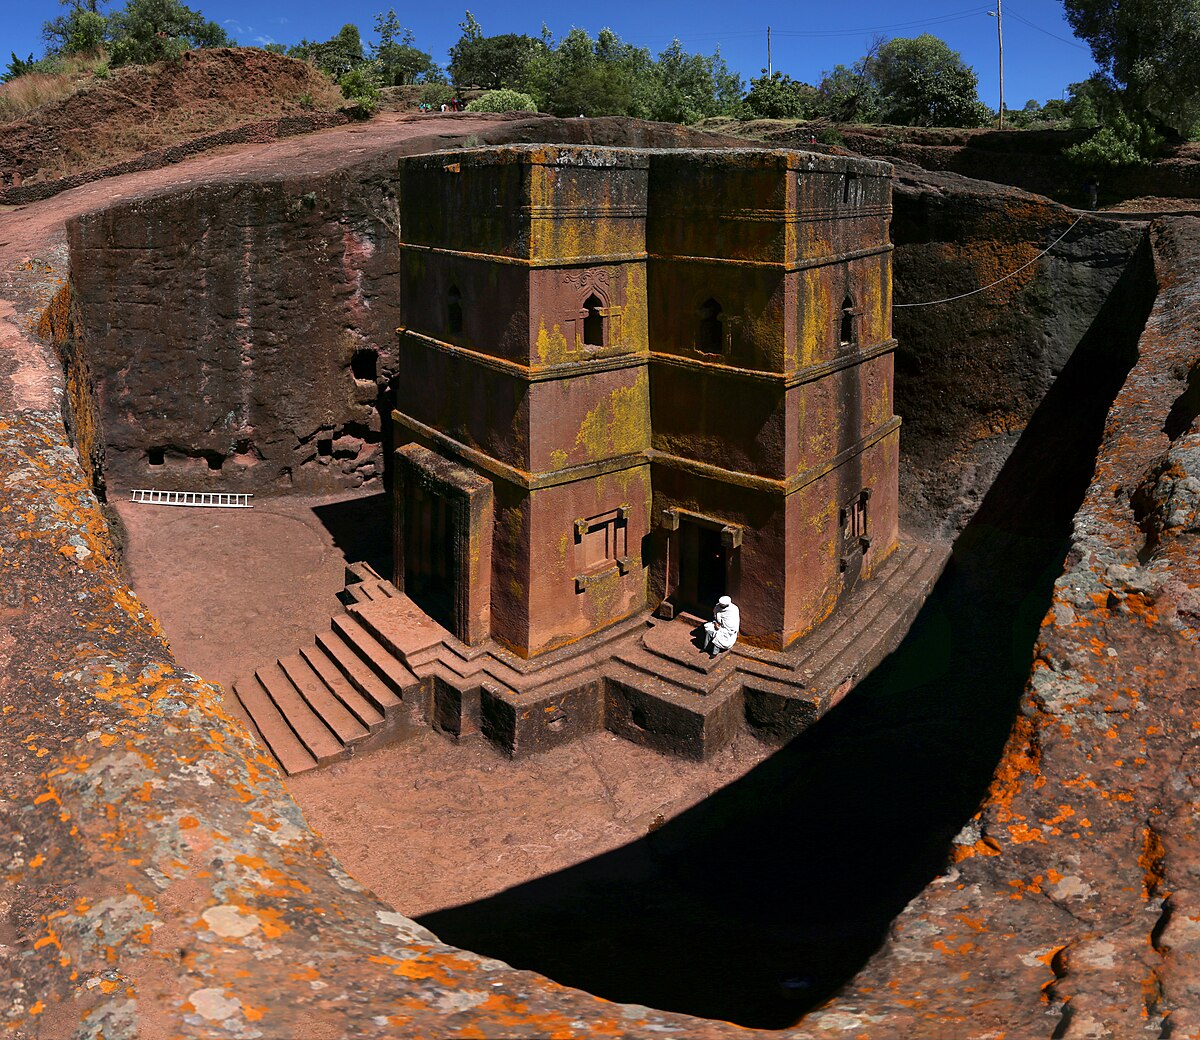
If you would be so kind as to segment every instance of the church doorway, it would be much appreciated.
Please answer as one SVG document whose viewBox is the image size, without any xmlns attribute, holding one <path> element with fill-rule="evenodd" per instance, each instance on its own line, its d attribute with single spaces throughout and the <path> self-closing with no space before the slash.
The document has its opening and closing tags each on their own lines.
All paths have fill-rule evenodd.
<svg viewBox="0 0 1200 1040">
<path fill-rule="evenodd" d="M 429 616 L 452 632 L 458 628 L 455 606 L 459 598 L 456 594 L 455 551 L 456 538 L 454 502 L 432 488 L 415 484 L 405 499 L 404 575 L 405 591 Z"/>
<path fill-rule="evenodd" d="M 677 595 L 680 608 L 705 616 L 710 615 L 717 599 L 728 592 L 729 549 L 723 542 L 721 528 L 681 518 L 679 530 L 679 579 Z"/>
</svg>

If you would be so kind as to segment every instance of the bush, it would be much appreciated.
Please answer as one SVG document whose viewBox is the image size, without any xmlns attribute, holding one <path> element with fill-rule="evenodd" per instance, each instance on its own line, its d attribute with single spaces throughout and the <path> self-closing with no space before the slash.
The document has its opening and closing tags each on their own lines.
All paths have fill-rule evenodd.
<svg viewBox="0 0 1200 1040">
<path fill-rule="evenodd" d="M 452 100 L 454 93 L 452 89 L 448 84 L 439 82 L 432 82 L 422 85 L 418 95 L 418 102 L 439 110 L 442 104 L 447 104 Z"/>
<path fill-rule="evenodd" d="M 487 92 L 467 105 L 466 110 L 472 112 L 497 112 L 520 111 L 537 112 L 537 106 L 533 98 L 526 94 L 510 89 L 500 89 Z"/>
<path fill-rule="evenodd" d="M 1078 165 L 1091 168 L 1104 167 L 1112 168 L 1137 165 L 1147 165 L 1163 144 L 1163 137 L 1144 119 L 1135 119 L 1124 113 L 1118 111 L 1110 119 L 1107 124 L 1086 140 L 1064 150 L 1064 156 Z"/>
<path fill-rule="evenodd" d="M 769 77 L 764 70 L 763 75 L 750 81 L 751 89 L 743 100 L 742 110 L 747 118 L 788 119 L 807 119 L 814 113 L 818 94 L 816 88 L 800 81 L 794 80 L 785 73 L 775 72 Z"/>
<path fill-rule="evenodd" d="M 380 94 L 379 88 L 374 78 L 366 68 L 360 67 L 351 70 L 340 77 L 338 82 L 343 94 L 350 103 L 343 109 L 354 118 L 368 119 L 377 110 Z"/>
</svg>

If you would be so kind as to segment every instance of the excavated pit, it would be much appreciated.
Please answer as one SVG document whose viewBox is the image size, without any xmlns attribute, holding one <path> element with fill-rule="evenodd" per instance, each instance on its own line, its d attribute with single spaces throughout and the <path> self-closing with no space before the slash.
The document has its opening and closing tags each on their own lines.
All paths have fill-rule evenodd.
<svg viewBox="0 0 1200 1040">
<path fill-rule="evenodd" d="M 567 857 L 572 864 L 531 881 L 528 861 L 509 876 L 490 869 L 482 900 L 456 889 L 454 903 L 420 918 L 439 938 L 607 998 L 771 1029 L 784 1028 L 841 988 L 876 950 L 897 912 L 944 867 L 949 844 L 981 799 L 1008 737 L 1037 636 L 1094 463 L 1105 415 L 1130 366 L 1155 287 L 1138 228 L 1087 217 L 1026 279 L 970 304 L 897 312 L 897 412 L 902 415 L 902 499 L 907 530 L 955 540 L 952 563 L 900 647 L 824 719 L 775 754 L 746 746 L 704 773 L 676 776 L 681 796 L 665 820 L 646 809 Z M 385 286 L 390 268 L 381 165 L 321 180 L 194 190 L 112 209 L 72 227 L 72 271 L 80 331 L 67 381 L 96 382 L 101 445 L 107 438 L 110 489 L 127 490 L 154 470 L 177 483 L 199 480 L 267 491 L 378 488 L 382 477 L 384 388 L 394 367 Z M 1069 226 L 1075 215 L 1034 197 L 963 179 L 906 170 L 898 176 L 894 227 L 896 302 L 953 295 L 1027 261 Z M 332 794 L 356 762 L 321 780 L 292 785 L 313 824 L 354 876 L 407 913 L 406 891 L 378 869 L 379 854 L 338 838 L 362 826 Z M 155 336 L 155 356 L 131 358 L 114 304 L 100 300 L 107 287 L 132 278 L 132 294 L 174 305 L 188 320 Z M 457 829 L 449 843 L 411 827 L 384 858 L 404 855 L 404 841 L 424 843 L 449 871 L 457 857 L 482 859 L 503 836 L 493 824 L 480 835 Z M 472 768 L 515 786 L 539 767 L 466 747 Z M 333 547 L 356 546 L 349 502 L 330 499 L 316 510 Z M 157 561 L 131 553 L 135 583 L 171 632 L 173 612 L 161 608 L 140 568 L 164 567 L 190 544 L 181 537 Z M 240 398 L 239 369 L 265 366 L 271 374 L 256 400 Z M 303 275 L 304 250 L 334 250 L 338 260 L 316 280 Z M 132 256 L 105 251 L 134 224 L 147 230 Z M 177 365 L 198 364 L 213 393 L 187 393 L 197 376 Z M 239 401 L 244 410 L 231 437 L 221 421 Z M 683 795 L 689 786 L 715 792 L 696 806 Z M 200 327 L 205 348 L 180 361 Z M 263 281 L 273 249 L 288 259 Z M 232 206 L 235 217 L 219 232 L 214 217 Z M 196 581 L 221 580 L 209 567 L 197 568 Z M 192 667 L 184 644 L 175 642 L 181 665 Z M 204 231 L 185 245 L 179 228 Z"/>
</svg>

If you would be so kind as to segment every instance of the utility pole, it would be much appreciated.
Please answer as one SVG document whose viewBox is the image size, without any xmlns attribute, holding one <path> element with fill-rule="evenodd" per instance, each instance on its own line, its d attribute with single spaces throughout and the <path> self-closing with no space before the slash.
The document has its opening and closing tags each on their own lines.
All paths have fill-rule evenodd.
<svg viewBox="0 0 1200 1040">
<path fill-rule="evenodd" d="M 771 34 L 771 27 L 767 26 L 767 46 L 768 64 L 767 68 L 768 76 L 770 78 L 773 72 L 772 67 Z"/>
<path fill-rule="evenodd" d="M 1004 129 L 1004 81 L 1002 19 L 1002 0 L 996 0 L 997 6 L 996 11 L 988 11 L 989 16 L 997 18 L 999 70 L 999 100 L 998 129 Z"/>
</svg>

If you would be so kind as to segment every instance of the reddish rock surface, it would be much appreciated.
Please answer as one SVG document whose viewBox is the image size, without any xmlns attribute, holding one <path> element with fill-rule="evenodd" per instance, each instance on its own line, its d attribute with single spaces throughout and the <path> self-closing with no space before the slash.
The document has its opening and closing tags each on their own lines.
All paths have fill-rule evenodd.
<svg viewBox="0 0 1200 1040">
<path fill-rule="evenodd" d="M 603 900 L 559 916 L 584 959 L 559 977 L 584 982 L 598 943 L 610 942 L 632 988 L 679 962 L 705 970 L 667 980 L 706 997 L 753 964 L 794 991 L 834 990 L 845 976 L 780 975 L 788 960 L 852 968 L 873 949 L 899 903 L 910 901 L 863 972 L 787 1035 L 798 1037 L 1142 1036 L 1146 1029 L 1196 1036 L 1192 750 L 1197 673 L 1194 493 L 1196 327 L 1200 310 L 1196 222 L 1178 218 L 1154 229 L 1158 298 L 1127 381 L 1120 337 L 1077 354 L 1034 414 L 1023 439 L 956 548 L 961 584 L 918 622 L 914 659 L 946 681 L 865 686 L 727 799 L 719 796 L 600 869 Z M 60 289 L 63 217 L 109 197 L 230 164 L 211 156 L 190 165 L 66 194 L 53 205 L 4 215 L 0 449 L 5 590 L 0 676 L 5 824 L 0 836 L 6 879 L 0 1011 L 13 1036 L 451 1036 L 744 1036 L 735 1026 L 606 1002 L 439 943 L 349 878 L 307 828 L 277 777 L 203 681 L 175 666 L 153 623 L 113 566 L 105 525 L 57 414 L 60 378 L 29 329 Z M 1074 526 L 1068 567 L 1049 596 L 1024 587 L 1031 572 L 1054 576 L 1109 401 L 1116 395 L 1094 477 Z M 996 759 L 988 748 L 1012 733 L 983 811 L 957 837 L 959 863 L 925 887 Z M 1003 706 L 1029 665 L 1028 647 L 1002 619 L 1032 630 L 1045 612 L 1041 642 L 1014 728 Z M 697 848 L 734 891 L 679 874 L 665 889 L 647 863 L 694 863 Z M 337 130 L 302 142 L 318 166 L 352 138 Z M 710 958 L 713 907 L 743 926 L 718 934 L 726 955 Z M 537 890 L 516 903 L 525 932 L 538 936 Z M 286 142 L 260 158 L 268 169 L 301 142 Z M 628 939 L 658 933 L 648 961 Z M 672 907 L 673 931 L 651 913 L 657 899 Z M 797 904 L 823 911 L 795 930 Z M 444 917 L 443 934 L 471 930 Z M 775 1006 L 763 1024 L 790 1022 Z M 473 911 L 501 924 L 495 905 Z M 870 926 L 849 943 L 846 924 Z"/>
</svg>

